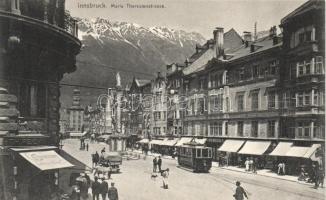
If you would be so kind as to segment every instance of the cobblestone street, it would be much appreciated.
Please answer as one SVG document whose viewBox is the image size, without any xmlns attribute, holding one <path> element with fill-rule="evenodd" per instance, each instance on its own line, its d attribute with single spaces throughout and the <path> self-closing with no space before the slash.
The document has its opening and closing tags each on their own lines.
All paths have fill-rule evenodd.
<svg viewBox="0 0 326 200">
<path fill-rule="evenodd" d="M 177 167 L 177 161 L 172 159 L 163 159 L 163 164 L 162 168 L 170 168 L 169 189 L 166 190 L 162 188 L 162 180 L 159 175 L 155 180 L 151 179 L 152 163 L 152 157 L 148 156 L 146 160 L 142 159 L 136 160 L 124 160 L 122 165 L 120 174 L 113 174 L 112 179 L 116 184 L 119 191 L 120 199 L 127 200 L 131 199 L 136 200 L 141 200 L 162 199 L 169 200 L 173 199 L 180 200 L 186 199 L 191 200 L 199 199 L 204 200 L 218 199 L 231 200 L 235 189 L 235 180 L 241 181 L 243 186 L 247 191 L 250 199 L 264 200 L 281 199 L 286 196 L 288 200 L 323 199 L 323 189 L 313 189 L 312 186 L 304 185 L 294 182 L 250 174 L 242 173 L 214 167 L 213 166 L 209 174 L 194 173 Z M 100 151 L 105 146 L 108 148 L 104 143 L 89 143 L 89 152 L 79 150 L 79 141 L 70 139 L 64 141 L 63 149 L 74 156 L 74 157 L 91 166 L 91 154 L 96 151 Z"/>
</svg>

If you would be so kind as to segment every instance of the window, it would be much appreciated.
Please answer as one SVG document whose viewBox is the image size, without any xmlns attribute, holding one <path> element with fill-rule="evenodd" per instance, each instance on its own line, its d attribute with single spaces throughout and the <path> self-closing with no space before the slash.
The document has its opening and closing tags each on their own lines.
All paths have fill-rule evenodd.
<svg viewBox="0 0 326 200">
<path fill-rule="evenodd" d="M 213 136 L 222 136 L 222 123 L 220 122 L 213 122 L 211 123 L 210 124 L 210 135 Z"/>
<path fill-rule="evenodd" d="M 308 93 L 304 93 L 304 105 L 310 105 L 310 94 Z"/>
<path fill-rule="evenodd" d="M 238 136 L 241 136 L 242 138 L 243 134 L 243 130 L 244 126 L 243 128 L 243 122 L 241 121 L 239 121 L 237 125 L 238 132 Z"/>
<path fill-rule="evenodd" d="M 300 33 L 299 36 L 299 43 L 303 43 L 305 39 L 305 34 L 304 33 Z"/>
<path fill-rule="evenodd" d="M 46 88 L 45 86 L 41 84 L 21 83 L 20 88 L 20 92 L 18 100 L 18 105 L 21 117 L 41 117 L 39 118 L 45 117 L 45 113 L 46 109 L 45 104 L 46 106 Z"/>
<path fill-rule="evenodd" d="M 204 98 L 200 98 L 198 104 L 199 102 L 199 111 L 198 109 L 199 113 L 200 114 L 202 114 L 200 115 L 204 114 L 205 110 L 205 102 Z"/>
<path fill-rule="evenodd" d="M 252 91 L 251 98 L 252 102 L 251 103 L 252 110 L 258 110 L 259 104 L 259 91 L 254 91 L 253 93 Z"/>
<path fill-rule="evenodd" d="M 252 121 L 251 128 L 251 137 L 257 137 L 258 135 L 258 121 Z"/>
<path fill-rule="evenodd" d="M 301 121 L 303 122 L 298 122 L 297 125 L 297 136 L 300 137 L 310 137 L 310 122 L 305 122 Z"/>
<path fill-rule="evenodd" d="M 267 130 L 268 137 L 275 137 L 275 121 L 274 120 L 270 120 L 269 122 L 268 120 L 268 132 Z"/>
<path fill-rule="evenodd" d="M 317 56 L 315 59 L 315 74 L 323 74 L 324 69 L 323 68 L 323 57 L 321 56 Z"/>
<path fill-rule="evenodd" d="M 258 78 L 259 76 L 259 66 L 258 65 L 254 65 L 252 69 L 253 77 L 254 78 Z"/>
<path fill-rule="evenodd" d="M 226 111 L 228 112 L 230 109 L 229 97 L 227 97 L 225 98 L 226 106 Z"/>
<path fill-rule="evenodd" d="M 244 80 L 245 76 L 244 77 L 245 72 L 244 74 L 244 68 L 241 68 L 239 71 L 239 80 L 242 81 Z"/>
<path fill-rule="evenodd" d="M 161 115 L 160 111 L 156 111 L 158 112 L 154 112 L 154 120 L 157 121 L 161 119 Z"/>
<path fill-rule="evenodd" d="M 199 84 L 199 89 L 201 89 L 201 90 L 206 88 L 205 83 L 205 79 L 200 79 Z"/>
<path fill-rule="evenodd" d="M 297 107 L 306 106 L 312 105 L 311 104 L 311 91 L 308 91 L 304 92 L 298 92 L 297 95 Z"/>
<path fill-rule="evenodd" d="M 269 72 L 269 74 L 272 75 L 276 75 L 277 71 L 277 67 L 279 64 L 279 60 L 274 60 L 271 62 L 270 63 L 269 69 L 270 67 Z"/>
<path fill-rule="evenodd" d="M 202 154 L 201 149 L 196 149 L 196 157 L 202 157 Z"/>
<path fill-rule="evenodd" d="M 304 73 L 304 62 L 299 62 L 298 64 L 297 62 L 298 73 L 299 75 L 303 75 Z"/>
<path fill-rule="evenodd" d="M 268 94 L 268 108 L 270 109 L 274 109 L 275 107 L 275 100 L 276 98 L 275 91 L 270 91 Z"/>
<path fill-rule="evenodd" d="M 227 137 L 228 133 L 228 122 L 225 122 L 225 134 Z"/>
<path fill-rule="evenodd" d="M 223 95 L 221 94 L 219 94 L 216 96 L 217 95 L 211 96 L 211 111 L 214 112 L 219 112 L 223 110 Z"/>
<path fill-rule="evenodd" d="M 283 102 L 282 100 L 283 104 L 283 108 L 289 108 L 290 104 L 290 93 L 288 92 L 284 92 L 283 95 Z"/>
<path fill-rule="evenodd" d="M 242 92 L 241 94 L 237 94 L 237 101 L 238 111 L 243 111 L 244 109 L 244 95 Z"/>
</svg>

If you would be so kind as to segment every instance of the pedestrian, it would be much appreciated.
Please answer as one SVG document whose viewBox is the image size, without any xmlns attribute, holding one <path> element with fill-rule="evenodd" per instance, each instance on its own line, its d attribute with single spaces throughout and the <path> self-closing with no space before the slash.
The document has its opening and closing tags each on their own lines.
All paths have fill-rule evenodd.
<svg viewBox="0 0 326 200">
<path fill-rule="evenodd" d="M 162 174 L 163 187 L 164 189 L 168 189 L 168 182 L 169 172 L 169 168 L 165 169 L 167 170 L 162 170 L 161 176 Z"/>
<path fill-rule="evenodd" d="M 236 185 L 237 187 L 234 195 L 232 196 L 237 200 L 242 200 L 244 199 L 244 195 L 248 200 L 248 198 L 247 194 L 243 187 L 239 186 L 242 184 L 238 181 L 237 180 Z"/>
<path fill-rule="evenodd" d="M 89 144 L 87 142 L 86 146 L 86 150 L 87 152 L 89 148 Z"/>
<path fill-rule="evenodd" d="M 111 179 L 112 169 L 112 168 L 113 167 L 109 166 L 107 173 L 108 180 Z"/>
<path fill-rule="evenodd" d="M 250 162 L 248 157 L 247 156 L 245 163 L 245 171 L 249 171 L 249 166 Z"/>
<path fill-rule="evenodd" d="M 101 154 L 105 153 L 105 147 L 103 147 L 102 151 L 101 149 Z"/>
<path fill-rule="evenodd" d="M 95 153 L 95 165 L 97 165 L 99 161 L 99 155 L 97 151 Z"/>
<path fill-rule="evenodd" d="M 253 171 L 253 173 L 257 173 L 257 170 L 258 160 L 256 157 L 253 161 L 252 167 Z"/>
<path fill-rule="evenodd" d="M 161 172 L 162 160 L 160 156 L 159 155 L 157 163 L 159 171 L 160 172 Z"/>
<path fill-rule="evenodd" d="M 278 165 L 278 175 L 283 175 L 283 164 L 281 161 Z"/>
<path fill-rule="evenodd" d="M 253 166 L 254 162 L 252 156 L 249 160 L 249 171 L 253 171 Z"/>
<path fill-rule="evenodd" d="M 106 182 L 104 177 L 102 177 L 102 181 L 100 185 L 100 191 L 102 198 L 102 200 L 106 200 L 106 196 L 108 192 L 108 183 Z"/>
<path fill-rule="evenodd" d="M 93 200 L 99 200 L 100 187 L 100 183 L 98 181 L 98 177 L 95 177 L 94 180 L 95 180 L 92 185 L 92 190 Z"/>
<path fill-rule="evenodd" d="M 157 170 L 157 168 L 158 162 L 156 157 L 154 157 L 153 162 L 153 172 L 156 172 Z"/>
<path fill-rule="evenodd" d="M 108 196 L 109 200 L 116 200 L 120 199 L 118 197 L 118 191 L 116 187 L 114 187 L 114 182 L 111 182 L 111 186 L 108 191 Z"/>
</svg>

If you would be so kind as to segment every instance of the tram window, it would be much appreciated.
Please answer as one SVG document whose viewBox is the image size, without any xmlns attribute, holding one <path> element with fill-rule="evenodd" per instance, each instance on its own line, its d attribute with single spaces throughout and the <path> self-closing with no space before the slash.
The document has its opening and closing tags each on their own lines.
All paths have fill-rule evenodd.
<svg viewBox="0 0 326 200">
<path fill-rule="evenodd" d="M 202 154 L 201 149 L 197 149 L 197 153 L 196 157 L 202 157 L 201 152 Z"/>
<path fill-rule="evenodd" d="M 208 149 L 202 149 L 202 157 L 208 157 Z"/>
</svg>

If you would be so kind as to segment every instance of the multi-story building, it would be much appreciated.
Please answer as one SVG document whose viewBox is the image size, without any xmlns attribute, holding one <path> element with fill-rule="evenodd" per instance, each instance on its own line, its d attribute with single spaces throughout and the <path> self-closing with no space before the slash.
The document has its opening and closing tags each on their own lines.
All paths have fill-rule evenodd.
<svg viewBox="0 0 326 200">
<path fill-rule="evenodd" d="M 151 116 L 151 135 L 154 137 L 161 137 L 166 135 L 167 131 L 167 96 L 166 85 L 166 81 L 165 77 L 162 76 L 160 72 L 158 72 L 157 77 L 151 82 L 152 106 L 151 111 L 152 109 Z"/>
<path fill-rule="evenodd" d="M 58 154 L 59 138 L 59 130 L 60 88 L 59 83 L 65 73 L 76 71 L 75 60 L 80 50 L 81 44 L 77 37 L 77 29 L 76 22 L 65 13 L 65 0 L 43 1 L 1 0 L 0 4 L 0 106 L 0 169 L 1 173 L 0 186 L 0 198 L 5 200 L 18 199 L 24 200 L 31 199 L 50 199 L 53 192 L 57 190 L 60 177 L 59 168 L 72 166 Z"/>
<path fill-rule="evenodd" d="M 310 0 L 283 18 L 280 26 L 283 32 L 283 66 L 280 71 L 281 79 L 279 87 L 280 91 L 279 94 L 281 101 L 281 111 L 280 138 L 283 138 L 301 146 L 310 146 L 314 144 L 323 144 L 325 140 L 325 65 L 325 1 Z"/>
<path fill-rule="evenodd" d="M 73 92 L 72 99 L 73 97 L 72 106 L 67 109 L 67 110 L 69 117 L 69 132 L 74 133 L 81 133 L 84 122 L 84 109 L 81 105 L 80 100 L 81 102 L 80 94 L 80 90 L 78 89 L 74 89 Z"/>
<path fill-rule="evenodd" d="M 175 137 L 180 137 L 182 134 L 182 119 L 183 113 L 184 113 L 180 103 L 180 100 L 182 100 L 181 92 L 182 92 L 183 79 L 183 75 L 182 70 L 185 66 L 185 64 L 172 63 L 174 64 L 167 65 L 167 99 L 167 135 Z"/>
</svg>

